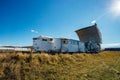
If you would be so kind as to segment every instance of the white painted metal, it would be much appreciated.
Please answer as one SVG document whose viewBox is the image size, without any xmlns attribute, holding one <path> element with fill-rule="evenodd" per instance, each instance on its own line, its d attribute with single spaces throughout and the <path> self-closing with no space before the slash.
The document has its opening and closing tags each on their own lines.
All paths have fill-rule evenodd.
<svg viewBox="0 0 120 80">
<path fill-rule="evenodd" d="M 33 46 L 35 51 L 50 51 L 52 46 L 53 40 L 53 38 L 45 37 L 41 36 L 33 40 Z"/>
<path fill-rule="evenodd" d="M 61 39 L 59 38 L 53 38 L 53 41 L 51 51 L 56 52 L 61 52 L 62 42 L 61 44 Z"/>
<path fill-rule="evenodd" d="M 66 39 L 62 40 L 62 52 L 79 52 L 79 46 L 78 45 L 79 41 L 70 39 Z"/>
<path fill-rule="evenodd" d="M 64 38 L 54 38 L 41 36 L 37 38 L 34 38 L 33 41 L 33 46 L 35 51 L 42 51 L 51 52 L 49 51 L 58 52 L 85 52 L 84 49 L 85 51 L 84 47 L 85 49 L 84 45 L 85 44 L 81 42 L 76 40 Z"/>
<path fill-rule="evenodd" d="M 85 52 L 85 46 L 83 42 L 79 42 L 79 51 L 81 52 Z"/>
</svg>

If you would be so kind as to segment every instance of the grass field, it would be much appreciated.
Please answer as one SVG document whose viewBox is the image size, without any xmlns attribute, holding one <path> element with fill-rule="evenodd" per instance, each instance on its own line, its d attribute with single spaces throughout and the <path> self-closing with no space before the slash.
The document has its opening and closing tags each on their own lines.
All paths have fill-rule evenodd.
<svg viewBox="0 0 120 80">
<path fill-rule="evenodd" d="M 28 54 L 24 54 L 18 53 L 19 54 L 11 53 L 13 54 L 7 53 L 6 54 L 2 53 L 0 55 L 0 80 L 120 80 L 120 52 L 102 52 L 98 54 L 86 54 L 82 53 L 82 54 L 77 53 L 73 54 L 58 54 L 52 55 L 43 53 L 41 54 L 32 54 L 32 56 Z"/>
</svg>

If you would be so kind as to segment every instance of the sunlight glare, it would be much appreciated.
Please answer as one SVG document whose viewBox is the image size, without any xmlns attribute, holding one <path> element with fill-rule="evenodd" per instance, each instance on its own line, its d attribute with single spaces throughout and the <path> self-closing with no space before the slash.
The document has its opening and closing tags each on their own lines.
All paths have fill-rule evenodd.
<svg viewBox="0 0 120 80">
<path fill-rule="evenodd" d="M 120 0 L 113 0 L 110 10 L 115 16 L 120 16 Z"/>
</svg>

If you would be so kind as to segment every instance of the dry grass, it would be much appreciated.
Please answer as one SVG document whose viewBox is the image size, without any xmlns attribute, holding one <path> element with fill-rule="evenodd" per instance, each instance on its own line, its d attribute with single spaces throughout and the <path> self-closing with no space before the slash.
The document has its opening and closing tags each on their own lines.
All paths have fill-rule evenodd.
<svg viewBox="0 0 120 80">
<path fill-rule="evenodd" d="M 73 54 L 58 54 L 52 55 L 44 53 L 40 54 L 32 54 L 32 58 L 29 54 L 20 54 L 22 53 L 14 54 L 15 53 L 11 54 L 7 53 L 8 54 L 0 54 L 0 80 L 120 80 L 120 52 L 102 52 L 98 54 L 81 54 L 77 53 Z"/>
</svg>

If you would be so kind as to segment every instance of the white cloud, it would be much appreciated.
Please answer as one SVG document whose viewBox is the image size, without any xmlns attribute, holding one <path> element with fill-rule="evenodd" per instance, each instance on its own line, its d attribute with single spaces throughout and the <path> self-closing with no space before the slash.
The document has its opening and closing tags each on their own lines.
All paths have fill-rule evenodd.
<svg viewBox="0 0 120 80">
<path fill-rule="evenodd" d="M 96 20 L 94 20 L 90 23 L 95 24 L 96 22 Z"/>
<path fill-rule="evenodd" d="M 38 31 L 32 29 L 31 32 L 34 33 L 38 33 Z"/>
<path fill-rule="evenodd" d="M 120 47 L 120 43 L 112 43 L 108 44 L 103 44 L 101 45 L 103 49 L 104 48 L 112 48 L 116 47 L 114 48 Z"/>
</svg>

